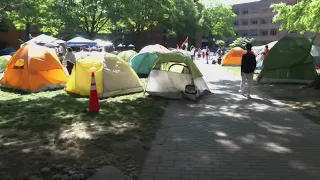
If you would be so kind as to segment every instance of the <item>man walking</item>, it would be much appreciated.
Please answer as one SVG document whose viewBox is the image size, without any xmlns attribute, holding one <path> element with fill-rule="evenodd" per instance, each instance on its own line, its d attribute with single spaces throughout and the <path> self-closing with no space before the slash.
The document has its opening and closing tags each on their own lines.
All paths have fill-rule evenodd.
<svg viewBox="0 0 320 180">
<path fill-rule="evenodd" d="M 251 43 L 247 43 L 246 46 L 247 53 L 242 56 L 241 65 L 241 75 L 242 79 L 239 92 L 244 95 L 244 90 L 246 82 L 248 86 L 247 89 L 247 97 L 250 98 L 250 91 L 252 84 L 254 73 L 256 66 L 256 58 L 254 54 L 251 50 L 252 49 L 252 45 Z"/>
</svg>

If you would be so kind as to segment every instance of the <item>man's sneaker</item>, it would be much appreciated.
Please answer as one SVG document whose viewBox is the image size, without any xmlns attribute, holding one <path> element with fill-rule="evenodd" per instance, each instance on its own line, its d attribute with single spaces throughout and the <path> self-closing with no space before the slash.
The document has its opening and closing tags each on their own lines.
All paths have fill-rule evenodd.
<svg viewBox="0 0 320 180">
<path fill-rule="evenodd" d="M 250 100 L 251 98 L 250 94 L 247 94 L 247 96 Z"/>
</svg>

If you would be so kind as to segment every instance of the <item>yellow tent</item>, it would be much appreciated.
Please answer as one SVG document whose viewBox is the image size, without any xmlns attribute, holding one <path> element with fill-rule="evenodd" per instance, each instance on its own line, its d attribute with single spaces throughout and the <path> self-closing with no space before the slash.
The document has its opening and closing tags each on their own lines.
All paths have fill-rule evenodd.
<svg viewBox="0 0 320 180">
<path fill-rule="evenodd" d="M 227 53 L 223 59 L 222 64 L 223 65 L 234 65 L 238 66 L 236 65 L 241 65 L 241 60 L 244 53 L 245 55 L 246 51 L 239 47 L 234 47 L 236 48 L 233 48 Z"/>
<path fill-rule="evenodd" d="M 56 53 L 53 49 L 47 48 L 43 46 L 33 45 L 24 45 L 12 56 L 5 68 L 4 73 L 0 81 L 1 86 L 6 87 L 12 88 L 19 89 L 29 92 L 36 92 L 46 90 L 48 89 L 63 88 L 68 79 L 68 75 L 65 70 L 64 70 Z"/>
<path fill-rule="evenodd" d="M 122 59 L 123 60 L 128 63 L 131 59 L 133 57 L 137 54 L 137 52 L 132 50 L 126 50 L 128 51 L 123 51 L 118 54 L 117 57 Z"/>
<path fill-rule="evenodd" d="M 118 58 L 114 55 L 101 53 L 99 54 L 93 54 L 89 56 L 77 61 L 73 69 L 68 81 L 65 89 L 69 92 L 86 96 L 90 96 L 91 73 L 94 72 L 95 76 L 96 84 L 99 97 L 108 97 L 138 92 L 142 92 L 143 88 L 136 73 L 134 71 L 126 62 Z"/>
</svg>

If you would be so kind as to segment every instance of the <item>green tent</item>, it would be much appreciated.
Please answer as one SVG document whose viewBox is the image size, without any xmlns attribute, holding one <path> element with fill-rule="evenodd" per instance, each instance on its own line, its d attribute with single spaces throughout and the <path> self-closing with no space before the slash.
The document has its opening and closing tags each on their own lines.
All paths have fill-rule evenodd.
<svg viewBox="0 0 320 180">
<path fill-rule="evenodd" d="M 153 63 L 152 67 L 156 69 L 159 69 L 165 71 L 170 71 L 179 73 L 183 73 L 184 70 L 188 69 L 188 70 L 193 78 L 202 77 L 202 74 L 198 68 L 193 61 L 189 57 L 185 55 L 181 52 L 172 52 L 168 53 L 156 53 L 154 54 L 158 55 L 158 59 Z"/>
<path fill-rule="evenodd" d="M 314 59 L 310 53 L 312 45 L 312 41 L 310 39 L 303 37 L 285 37 L 280 39 L 269 52 L 264 62 L 262 70 L 257 79 L 258 83 L 296 83 L 307 84 L 313 81 L 317 75 L 314 63 Z"/>
<path fill-rule="evenodd" d="M 127 51 L 123 51 L 118 54 L 117 57 L 120 58 L 126 62 L 129 62 L 133 56 L 134 57 L 137 53 L 138 52 L 131 50 L 125 50 Z"/>
</svg>

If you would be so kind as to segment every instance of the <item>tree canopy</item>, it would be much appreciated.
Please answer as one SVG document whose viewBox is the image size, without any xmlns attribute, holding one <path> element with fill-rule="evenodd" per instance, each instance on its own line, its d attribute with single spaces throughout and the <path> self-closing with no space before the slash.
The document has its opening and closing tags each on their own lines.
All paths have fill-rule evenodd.
<svg viewBox="0 0 320 180">
<path fill-rule="evenodd" d="M 306 31 L 316 32 L 320 32 L 320 0 L 301 0 L 301 1 L 294 5 L 287 5 L 284 3 L 272 4 L 271 7 L 276 14 L 273 19 L 274 22 L 280 22 L 281 24 L 280 28 L 281 30 L 285 29 L 286 30 L 293 31 L 297 30 L 301 32 L 302 33 Z"/>
<path fill-rule="evenodd" d="M 61 19 L 62 24 L 69 30 L 78 30 L 86 32 L 89 38 L 93 38 L 96 33 L 108 33 L 114 27 L 113 22 L 119 19 L 120 5 L 120 0 L 60 0 L 58 1 L 56 0 L 55 11 L 57 19 Z"/>
<path fill-rule="evenodd" d="M 209 32 L 210 34 L 219 36 L 223 37 L 230 36 L 234 36 L 235 34 L 235 30 L 233 24 L 234 19 L 236 16 L 233 11 L 231 6 L 222 4 L 220 3 L 214 2 L 209 6 L 204 8 L 200 22 L 204 32 Z"/>
<path fill-rule="evenodd" d="M 218 40 L 215 42 L 217 46 L 221 47 L 225 46 L 225 41 L 221 40 Z"/>
<path fill-rule="evenodd" d="M 244 48 L 247 43 L 250 43 L 255 39 L 253 38 L 240 37 L 238 38 L 232 42 L 232 43 L 228 46 L 232 48 L 235 47 L 240 47 Z"/>
<path fill-rule="evenodd" d="M 18 30 L 25 30 L 28 35 L 30 28 L 40 29 L 40 31 L 48 34 L 55 35 L 62 30 L 86 32 L 91 39 L 98 33 L 108 33 L 113 29 L 119 26 L 123 27 L 124 31 L 130 33 L 139 33 L 151 28 L 160 28 L 165 29 L 168 36 L 183 36 L 192 39 L 195 35 L 195 31 L 210 32 L 211 35 L 224 36 L 234 35 L 234 29 L 232 25 L 234 15 L 231 7 L 217 3 L 212 6 L 204 6 L 201 1 L 189 0 L 161 0 L 157 1 L 145 0 L 18 0 L 11 0 L 9 3 L 5 0 L 0 0 L 0 18 L 4 17 L 3 15 L 13 23 Z"/>
</svg>

